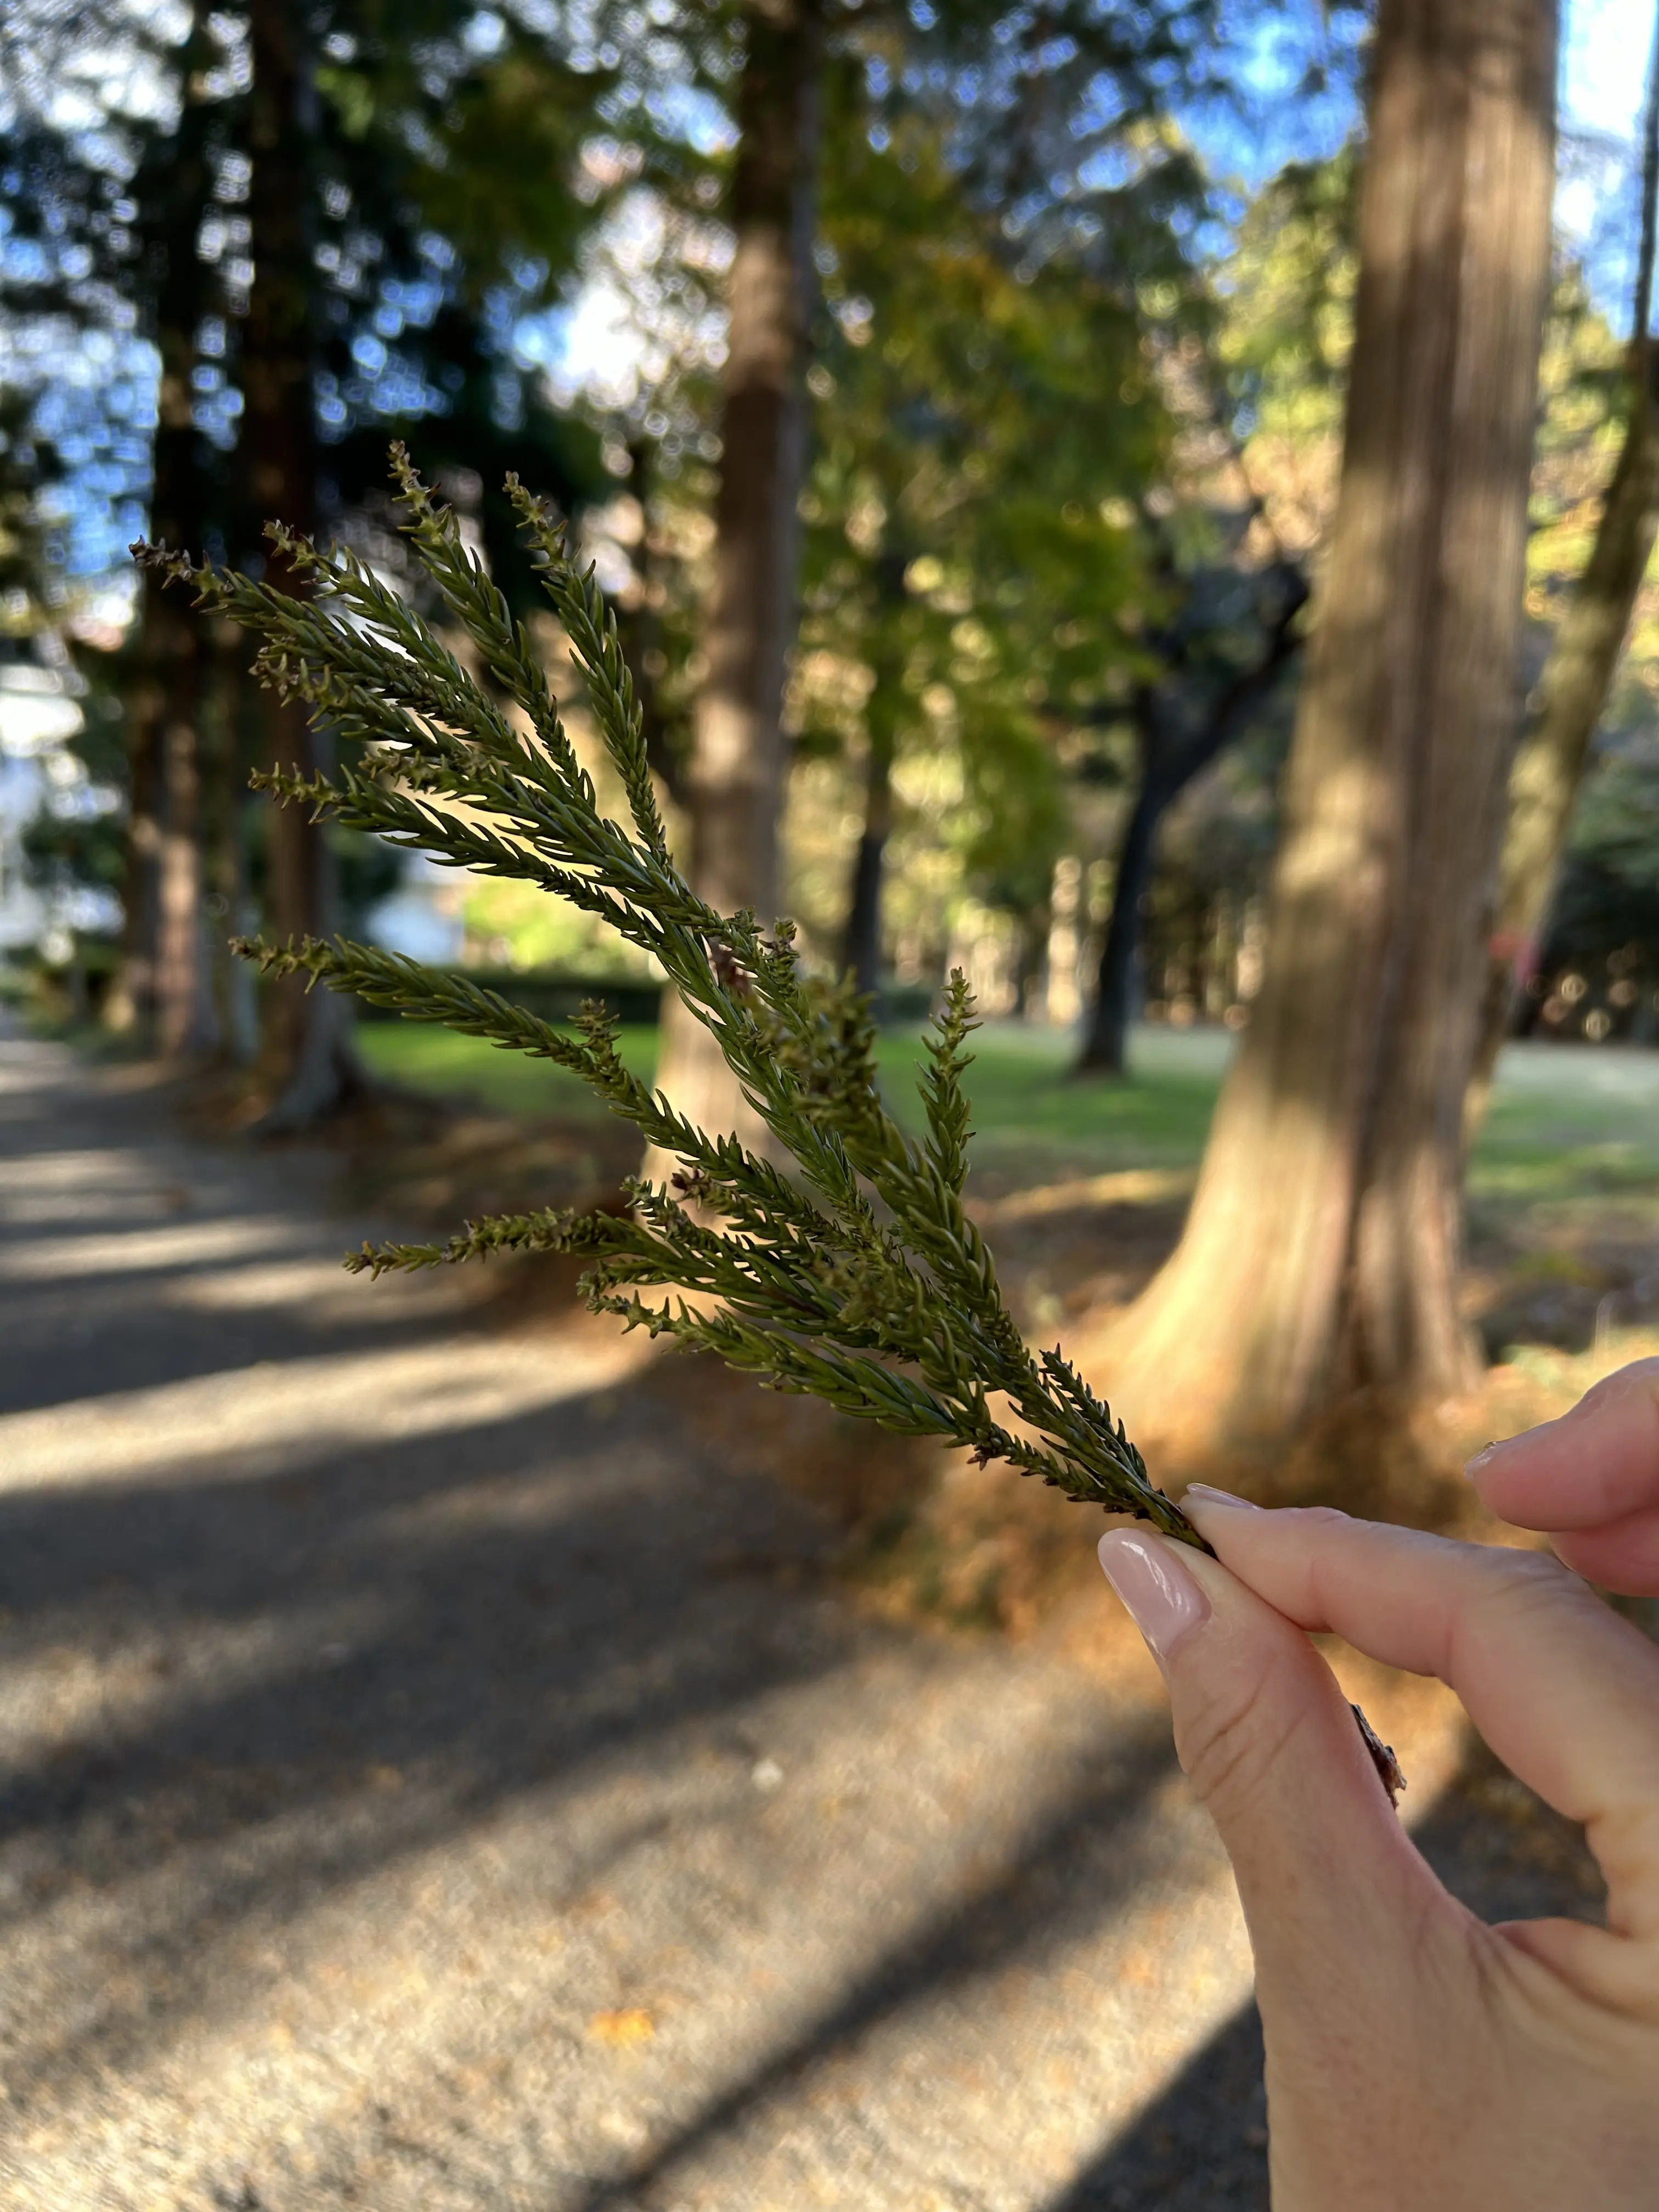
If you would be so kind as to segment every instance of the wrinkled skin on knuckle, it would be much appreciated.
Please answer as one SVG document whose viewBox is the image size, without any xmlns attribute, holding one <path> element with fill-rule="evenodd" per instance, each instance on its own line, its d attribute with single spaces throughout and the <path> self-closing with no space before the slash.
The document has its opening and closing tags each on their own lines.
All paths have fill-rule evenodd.
<svg viewBox="0 0 1659 2212">
<path fill-rule="evenodd" d="M 1480 1601 L 1487 1619 L 1501 1616 L 1526 1622 L 1549 1617 L 1564 1611 L 1577 1614 L 1599 1605 L 1585 1581 L 1549 1551 L 1474 1547 L 1482 1582 Z"/>
<path fill-rule="evenodd" d="M 1220 1670 L 1199 1695 L 1183 1699 L 1175 1734 L 1178 1759 L 1196 1793 L 1221 1823 L 1261 1793 L 1271 1793 L 1279 1759 L 1304 1717 L 1304 1696 L 1291 1658 L 1277 1651 L 1254 1660 L 1250 1665 Z"/>
</svg>

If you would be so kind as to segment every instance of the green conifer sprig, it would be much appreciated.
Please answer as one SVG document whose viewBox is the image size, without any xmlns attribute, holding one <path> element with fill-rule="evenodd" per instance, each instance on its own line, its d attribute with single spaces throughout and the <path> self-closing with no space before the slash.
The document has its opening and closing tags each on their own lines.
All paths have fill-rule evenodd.
<svg viewBox="0 0 1659 2212">
<path fill-rule="evenodd" d="M 482 681 L 359 559 L 271 526 L 267 536 L 308 596 L 141 544 L 134 553 L 260 639 L 255 672 L 343 740 L 344 765 L 326 779 L 275 774 L 255 779 L 281 799 L 453 865 L 530 882 L 603 918 L 659 963 L 691 1013 L 708 1028 L 793 1173 L 730 1136 L 709 1137 L 623 1066 L 609 1013 L 591 1003 L 568 1032 L 462 977 L 345 940 L 241 945 L 270 975 L 294 975 L 570 1069 L 678 1168 L 667 1188 L 632 1181 L 624 1213 L 545 1212 L 489 1217 L 442 1243 L 367 1245 L 345 1264 L 374 1275 L 515 1251 L 574 1252 L 591 1261 L 580 1286 L 592 1309 L 711 1352 L 779 1389 L 814 1394 L 852 1414 L 967 1448 L 981 1465 L 1000 1459 L 1080 1500 L 1133 1516 L 1189 1544 L 1202 1540 L 1148 1476 L 1140 1453 L 1058 1349 L 1033 1357 L 1002 1300 L 989 1250 L 963 1205 L 971 1110 L 963 1085 L 975 1018 L 966 981 L 953 974 L 925 1048 L 923 1141 L 907 1137 L 882 1103 L 870 1003 L 850 988 L 804 972 L 787 921 L 766 936 L 751 912 L 724 916 L 697 897 L 673 866 L 646 759 L 641 715 L 614 623 L 591 572 L 574 566 L 556 517 L 511 477 L 507 485 L 586 684 L 588 703 L 627 799 L 629 827 L 604 817 L 527 635 L 398 447 L 392 464 L 414 553 L 488 676 Z"/>
</svg>

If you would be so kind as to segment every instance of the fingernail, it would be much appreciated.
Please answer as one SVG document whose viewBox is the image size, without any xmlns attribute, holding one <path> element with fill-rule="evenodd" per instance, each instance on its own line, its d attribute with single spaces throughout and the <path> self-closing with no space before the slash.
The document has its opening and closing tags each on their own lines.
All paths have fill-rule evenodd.
<svg viewBox="0 0 1659 2212">
<path fill-rule="evenodd" d="M 1463 1471 L 1467 1479 L 1474 1480 L 1476 1475 L 1517 1439 L 1510 1438 L 1489 1443 L 1466 1463 Z"/>
<path fill-rule="evenodd" d="M 1195 1482 L 1188 1485 L 1182 1497 L 1194 1500 L 1202 1504 L 1212 1504 L 1255 1511 L 1261 1510 L 1254 1501 L 1203 1483 Z"/>
<path fill-rule="evenodd" d="M 1191 1575 L 1176 1559 L 1174 1547 L 1125 1530 L 1114 1530 L 1099 1540 L 1098 1553 L 1103 1570 L 1157 1658 L 1165 1660 L 1182 1637 L 1209 1616 L 1210 1603 Z"/>
</svg>

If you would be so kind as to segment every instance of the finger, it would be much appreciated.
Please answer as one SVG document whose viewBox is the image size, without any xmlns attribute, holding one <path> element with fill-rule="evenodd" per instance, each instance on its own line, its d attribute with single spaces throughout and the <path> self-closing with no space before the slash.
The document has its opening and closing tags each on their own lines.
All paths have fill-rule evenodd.
<svg viewBox="0 0 1659 2212">
<path fill-rule="evenodd" d="M 1620 1935 L 1659 1941 L 1659 1651 L 1558 1563 L 1544 1555 L 1462 1544 L 1413 1531 L 1358 1522 L 1325 1508 L 1267 1513 L 1194 1490 L 1187 1497 L 1192 1517 L 1231 1570 L 1280 1613 L 1308 1629 L 1334 1631 L 1376 1659 L 1445 1680 L 1457 1693 L 1482 1735 L 1510 1769 L 1567 1817 L 1582 1823 L 1609 1884 L 1608 1925 Z"/>
<path fill-rule="evenodd" d="M 1598 1382 L 1566 1415 L 1487 1447 L 1470 1462 L 1467 1472 L 1488 1508 L 1515 1525 L 1547 1531 L 1588 1528 L 1626 1518 L 1646 1509 L 1659 1508 L 1659 1358 L 1634 1363 Z"/>
<path fill-rule="evenodd" d="M 1419 2186 L 1436 2164 L 1437 2112 L 1466 2125 L 1467 2100 L 1445 2094 L 1460 2052 L 1491 2063 L 1493 1977 L 1522 1971 L 1500 1937 L 1480 1930 L 1440 1883 L 1395 1817 L 1339 1686 L 1310 1638 L 1215 1559 L 1137 1529 L 1116 1530 L 1101 1540 L 1101 1561 L 1158 1655 L 1169 1686 L 1182 1764 L 1209 1808 L 1231 1861 L 1250 1936 L 1273 2110 L 1276 2187 L 1298 2169 L 1344 2180 L 1317 2193 L 1320 2208 L 1450 2205 L 1444 2189 Z M 1387 2107 L 1404 2096 L 1419 2114 L 1429 2143 L 1399 2141 L 1387 2126 Z M 1255 1517 L 1218 1509 L 1204 1513 L 1206 1534 L 1227 1520 Z M 1538 1956 L 1524 1972 L 1548 1975 L 1555 1962 Z"/>
<path fill-rule="evenodd" d="M 1232 1863 L 1251 1937 L 1265 2012 L 1272 1994 L 1358 1981 L 1381 1996 L 1407 1950 L 1400 1931 L 1449 1900 L 1400 1827 L 1339 1685 L 1309 1638 L 1214 1559 L 1136 1530 L 1113 1531 L 1100 1541 L 1101 1563 L 1151 1644 L 1168 1680 L 1180 1761 L 1215 1821 Z"/>
<path fill-rule="evenodd" d="M 1631 1595 L 1659 1595 L 1659 1510 L 1650 1510 L 1593 1529 L 1565 1531 L 1553 1538 L 1556 1553 L 1575 1572 L 1604 1589 Z"/>
</svg>

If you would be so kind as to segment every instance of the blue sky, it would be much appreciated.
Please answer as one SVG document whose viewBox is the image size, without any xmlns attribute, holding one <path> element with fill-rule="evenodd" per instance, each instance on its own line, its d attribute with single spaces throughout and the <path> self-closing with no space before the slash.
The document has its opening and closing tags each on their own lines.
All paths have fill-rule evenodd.
<svg viewBox="0 0 1659 2212">
<path fill-rule="evenodd" d="M 1638 117 L 1654 13 L 1649 0 L 1573 0 L 1568 9 L 1563 84 L 1563 116 L 1583 127 L 1595 128 L 1627 139 L 1634 135 Z"/>
<path fill-rule="evenodd" d="M 1556 204 L 1557 225 L 1589 259 L 1597 296 L 1621 325 L 1626 313 L 1636 221 L 1635 144 L 1657 0 L 1563 0 L 1560 93 L 1561 173 Z M 1243 0 L 1243 13 L 1234 34 L 1235 101 L 1188 119 L 1212 171 L 1257 186 L 1286 161 L 1333 152 L 1355 125 L 1354 49 L 1367 16 L 1349 0 L 1287 0 L 1267 14 Z M 1303 87 L 1308 65 L 1323 60 L 1330 68 L 1331 90 L 1310 96 Z"/>
<path fill-rule="evenodd" d="M 1212 173 L 1255 187 L 1291 159 L 1317 158 L 1336 150 L 1356 125 L 1354 52 L 1370 13 L 1346 0 L 1286 0 L 1266 13 L 1252 0 L 1239 0 L 1240 14 L 1231 36 L 1231 97 L 1182 116 Z M 1588 263 L 1595 296 L 1620 330 L 1627 316 L 1636 219 L 1634 149 L 1656 0 L 1564 0 L 1561 90 L 1562 161 L 1555 216 L 1560 229 Z M 543 319 L 540 335 L 565 386 L 619 390 L 629 381 L 641 346 L 634 317 L 615 287 L 602 279 L 589 283 L 574 306 Z M 1309 64 L 1322 60 L 1329 69 L 1329 90 L 1310 94 L 1304 87 Z"/>
<path fill-rule="evenodd" d="M 1597 299 L 1621 331 L 1627 326 L 1637 214 L 1636 146 L 1656 0 L 1570 0 L 1565 10 L 1561 98 L 1562 152 L 1555 212 L 1558 228 L 1585 252 Z"/>
<path fill-rule="evenodd" d="M 1556 207 L 1558 225 L 1588 262 L 1597 301 L 1621 331 L 1626 324 L 1637 212 L 1634 149 L 1657 0 L 1563 0 L 1562 164 Z M 1346 0 L 1286 0 L 1266 15 L 1256 0 L 1237 0 L 1243 33 L 1235 48 L 1233 100 L 1187 120 L 1213 170 L 1249 185 L 1260 182 L 1286 161 L 1334 151 L 1354 125 L 1352 51 L 1365 17 Z M 575 308 L 548 319 L 544 334 L 565 382 L 604 384 L 632 367 L 639 345 L 637 331 L 601 282 L 590 286 Z M 88 543 L 76 545 L 75 568 L 97 570 L 131 532 L 129 514 L 94 525 L 87 507 Z M 1305 88 L 1306 65 L 1322 58 L 1332 64 L 1329 91 L 1310 94 Z M 109 370 L 86 354 L 76 365 L 96 389 L 108 382 Z M 64 391 L 74 382 L 74 370 L 66 365 Z"/>
</svg>

